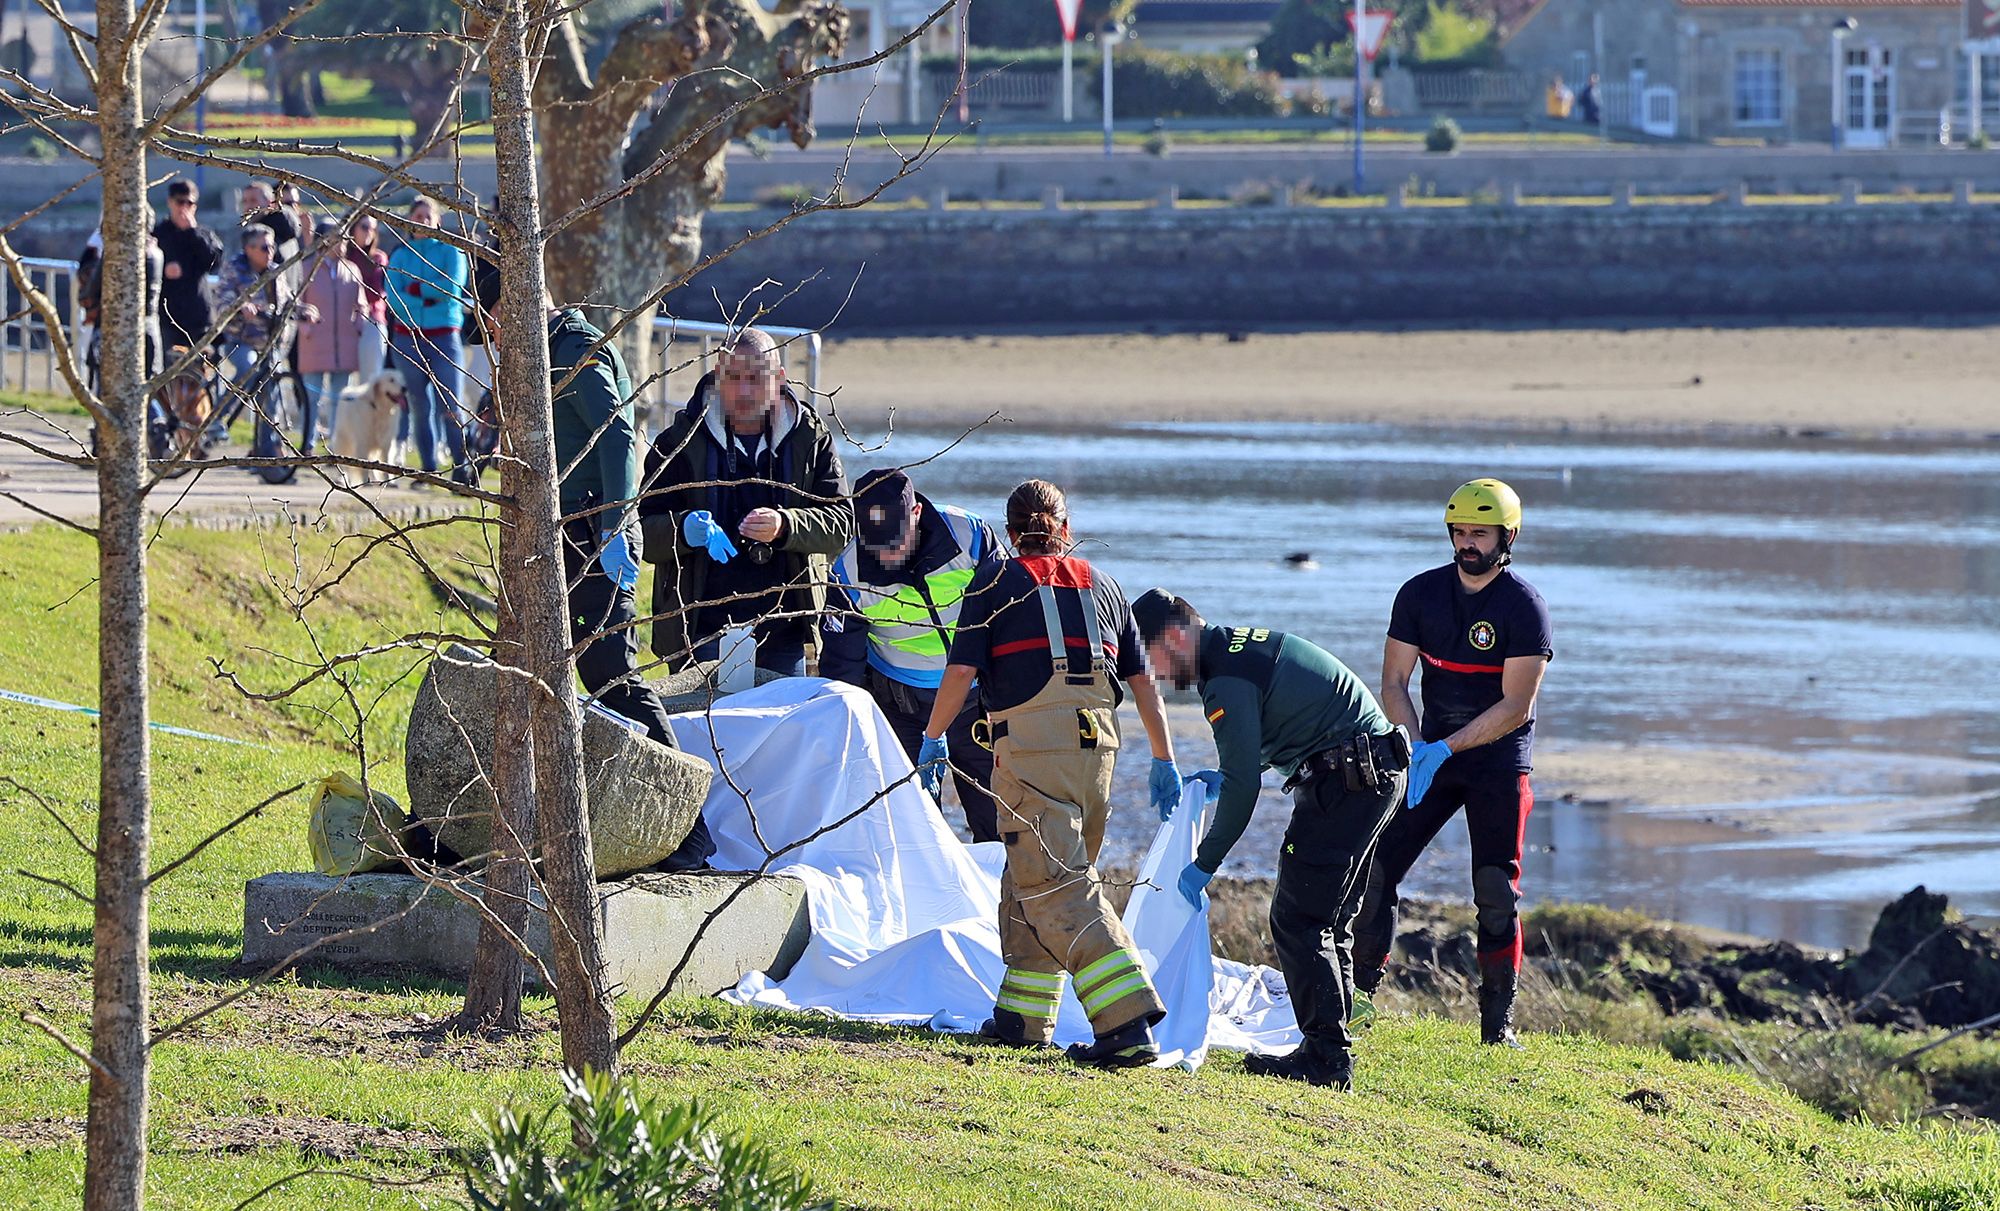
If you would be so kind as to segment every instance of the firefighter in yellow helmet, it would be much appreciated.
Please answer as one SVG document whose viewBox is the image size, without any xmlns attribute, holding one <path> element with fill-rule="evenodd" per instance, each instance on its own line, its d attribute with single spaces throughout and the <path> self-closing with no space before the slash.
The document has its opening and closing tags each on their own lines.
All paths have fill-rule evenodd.
<svg viewBox="0 0 2000 1211">
<path fill-rule="evenodd" d="M 1459 808 L 1464 807 L 1471 846 L 1473 899 L 1476 908 L 1482 1042 L 1517 1047 L 1512 1017 L 1523 946 L 1518 911 L 1520 868 L 1526 821 L 1534 800 L 1530 779 L 1535 703 L 1553 647 L 1548 610 L 1537 591 L 1508 567 L 1522 524 L 1521 501 L 1512 488 L 1497 479 L 1483 478 L 1463 484 L 1449 498 L 1444 517 L 1454 559 L 1404 583 L 1394 602 L 1386 642 L 1380 702 L 1391 723 L 1408 727 L 1424 741 L 1413 752 L 1405 809 L 1389 822 L 1379 841 L 1355 937 L 1356 985 L 1368 994 L 1378 985 L 1394 942 L 1398 886 L 1425 847 Z M 1408 680 L 1421 663 L 1422 711 L 1411 698 Z"/>
</svg>

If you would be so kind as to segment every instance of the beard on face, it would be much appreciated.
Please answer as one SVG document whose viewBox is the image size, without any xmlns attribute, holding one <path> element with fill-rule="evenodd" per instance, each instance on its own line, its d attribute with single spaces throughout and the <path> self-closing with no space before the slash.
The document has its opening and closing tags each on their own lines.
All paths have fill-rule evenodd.
<svg viewBox="0 0 2000 1211">
<path fill-rule="evenodd" d="M 1462 570 L 1473 575 L 1482 575 L 1496 567 L 1502 553 L 1497 549 L 1489 554 L 1480 552 L 1476 547 L 1459 548 L 1455 553 L 1455 561 Z"/>
</svg>

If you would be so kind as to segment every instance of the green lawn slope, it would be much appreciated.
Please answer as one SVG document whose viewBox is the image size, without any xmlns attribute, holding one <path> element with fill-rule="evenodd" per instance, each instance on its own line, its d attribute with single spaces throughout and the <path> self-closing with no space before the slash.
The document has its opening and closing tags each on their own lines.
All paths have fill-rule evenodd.
<svg viewBox="0 0 2000 1211">
<path fill-rule="evenodd" d="M 642 1034 L 625 1058 L 646 1093 L 703 1101 L 770 1144 L 845 1206 L 893 1208 L 1718 1208 L 1765 1207 L 1972 1211 L 2000 1207 L 2000 1136 L 1961 1128 L 1840 1123 L 1739 1072 L 1579 1036 L 1531 1035 L 1522 1053 L 1479 1049 L 1468 1026 L 1426 1017 L 1387 1017 L 1361 1038 L 1356 1092 L 1347 1096 L 1246 1076 L 1237 1057 L 1221 1053 L 1199 1072 L 1082 1072 L 1051 1054 L 1026 1054 L 924 1032 L 732 1009 L 712 1001 L 682 1001 Z M 530 999 L 534 1030 L 498 1044 L 450 1038 L 436 1028 L 456 1007 L 458 990 L 426 979 L 356 979 L 313 969 L 280 978 L 156 1047 L 149 1207 L 227 1209 L 303 1170 L 253 1205 L 268 1208 L 440 1208 L 459 1197 L 451 1166 L 475 1141 L 477 1116 L 505 1100 L 539 1108 L 555 1099 L 558 1043 L 548 1002 Z M 154 547 L 158 713 L 164 720 L 255 741 L 240 747 L 165 735 L 155 740 L 156 862 L 165 863 L 264 795 L 355 761 L 328 716 L 243 702 L 200 661 L 219 646 L 265 678 L 311 648 L 285 608 L 290 538 L 279 531 L 220 534 L 168 528 Z M 81 1065 L 22 1017 L 37 1014 L 75 1038 L 87 1033 L 89 908 L 23 871 L 89 888 L 90 866 L 28 795 L 0 786 L 0 1208 L 74 1208 L 78 1204 L 85 1094 Z M 153 914 L 156 1025 L 165 1027 L 246 986 L 235 967 L 244 880 L 305 864 L 303 796 L 292 796 L 245 824 L 158 885 Z M 0 686 L 95 704 L 90 596 L 62 604 L 89 579 L 92 553 L 81 538 L 44 529 L 0 536 Z M 96 730 L 90 719 L 0 702 L 1 773 L 31 787 L 86 837 L 92 828 Z M 315 620 L 321 640 L 351 644 L 438 625 L 447 616 L 408 560 L 386 558 L 342 587 L 347 618 Z M 384 718 L 366 732 L 391 757 L 411 682 L 406 654 L 359 676 Z"/>
</svg>

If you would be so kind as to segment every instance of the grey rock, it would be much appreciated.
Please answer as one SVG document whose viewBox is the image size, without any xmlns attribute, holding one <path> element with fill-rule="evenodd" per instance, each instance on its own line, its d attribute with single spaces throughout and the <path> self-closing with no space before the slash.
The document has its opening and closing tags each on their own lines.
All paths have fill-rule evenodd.
<svg viewBox="0 0 2000 1211">
<path fill-rule="evenodd" d="M 412 710 L 406 738 L 406 773 L 411 815 L 427 824 L 439 842 L 467 859 L 490 852 L 495 801 L 488 775 L 494 746 L 494 712 L 499 672 L 486 656 L 454 644 L 433 661 Z M 597 877 L 603 880 L 642 869 L 670 856 L 692 829 L 707 795 L 713 771 L 705 760 L 658 744 L 608 711 L 588 708 L 584 715 L 583 742 L 587 792 Z"/>
<path fill-rule="evenodd" d="M 720 662 L 705 661 L 695 663 L 660 680 L 647 682 L 661 700 L 666 711 L 672 715 L 702 711 L 719 700 L 715 687 L 714 678 Z M 781 679 L 783 675 L 758 667 L 755 672 L 755 684 L 759 686 Z"/>
</svg>

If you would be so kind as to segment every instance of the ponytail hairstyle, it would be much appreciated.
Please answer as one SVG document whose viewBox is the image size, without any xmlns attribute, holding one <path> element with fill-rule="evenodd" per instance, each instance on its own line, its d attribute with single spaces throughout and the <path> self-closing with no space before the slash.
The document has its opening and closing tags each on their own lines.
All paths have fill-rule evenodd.
<svg viewBox="0 0 2000 1211">
<path fill-rule="evenodd" d="M 1024 556 L 1059 556 L 1065 553 L 1062 533 L 1068 521 L 1066 500 L 1061 490 L 1048 481 L 1035 479 L 1020 484 L 1009 496 L 1006 508 L 1007 529 L 1017 551 Z"/>
</svg>

